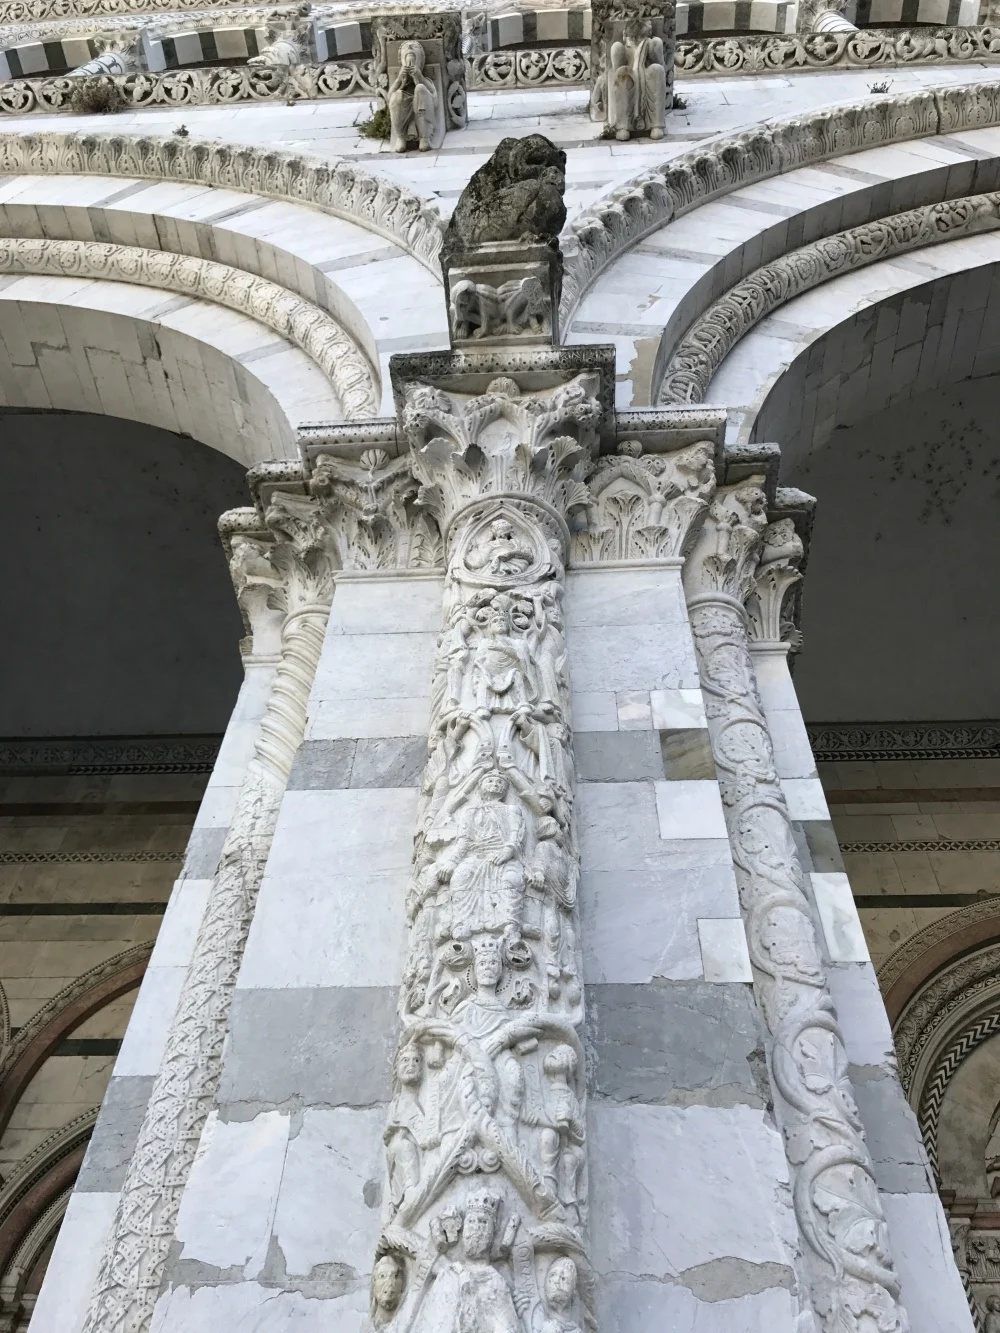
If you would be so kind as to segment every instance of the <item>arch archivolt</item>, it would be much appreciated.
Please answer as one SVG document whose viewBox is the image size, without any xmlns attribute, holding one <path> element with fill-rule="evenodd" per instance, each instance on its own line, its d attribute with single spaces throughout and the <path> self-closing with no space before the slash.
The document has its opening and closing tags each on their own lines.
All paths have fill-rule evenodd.
<svg viewBox="0 0 1000 1333">
<path fill-rule="evenodd" d="M 984 128 L 909 140 L 904 146 L 862 147 L 720 191 L 671 215 L 627 253 L 620 253 L 585 296 L 575 317 L 573 334 L 617 342 L 620 364 L 630 365 L 630 374 L 619 390 L 619 407 L 720 398 L 706 392 L 703 373 L 692 387 L 672 373 L 688 367 L 670 363 L 691 339 L 725 353 L 777 303 L 789 300 L 807 273 L 818 284 L 836 276 L 850 251 L 850 264 L 876 262 L 880 255 L 920 249 L 967 231 L 987 230 L 1000 184 L 1000 129 L 984 121 Z M 961 213 L 975 209 L 978 216 L 963 220 Z M 662 384 L 669 367 L 674 383 Z M 817 118 L 830 123 L 833 111 Z M 959 202 L 977 196 L 977 205 Z"/>
<path fill-rule="evenodd" d="M 195 439 L 249 467 L 267 459 L 296 457 L 299 428 L 310 422 L 341 418 L 340 404 L 324 374 L 300 351 L 247 316 L 167 291 L 84 278 L 25 276 L 12 278 L 0 288 L 0 402 L 3 406 L 99 413 L 155 425 Z"/>
</svg>

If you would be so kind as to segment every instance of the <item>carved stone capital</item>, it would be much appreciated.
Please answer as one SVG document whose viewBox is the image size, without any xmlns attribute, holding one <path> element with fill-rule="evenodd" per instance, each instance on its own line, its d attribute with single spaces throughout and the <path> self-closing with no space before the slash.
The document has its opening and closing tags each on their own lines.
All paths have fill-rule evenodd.
<svg viewBox="0 0 1000 1333">
<path fill-rule="evenodd" d="M 767 526 L 766 501 L 761 476 L 752 476 L 738 484 L 720 489 L 710 505 L 685 567 L 684 580 L 689 603 L 696 598 L 723 595 L 743 605 L 754 586 L 754 577 L 763 542 L 763 533 Z"/>
<path fill-rule="evenodd" d="M 309 492 L 318 501 L 342 570 L 364 570 L 434 568 L 442 562 L 441 536 L 431 515 L 415 506 L 419 485 L 406 458 L 390 459 L 382 449 L 368 449 L 356 464 L 328 455 L 319 456 L 309 483 Z"/>
<path fill-rule="evenodd" d="M 625 440 L 618 447 L 617 455 L 598 459 L 587 478 L 590 495 L 586 510 L 586 528 L 573 534 L 572 555 L 574 564 L 618 560 L 678 559 L 686 554 L 696 537 L 699 524 L 715 491 L 714 444 L 702 441 L 669 454 L 643 454 L 639 440 Z"/>
<path fill-rule="evenodd" d="M 317 502 L 310 497 L 277 490 L 271 496 L 264 515 L 267 528 L 274 540 L 268 558 L 281 579 L 274 597 L 288 617 L 304 609 L 329 605 L 333 592 L 333 578 L 336 566 L 332 535 Z"/>
<path fill-rule="evenodd" d="M 465 534 L 485 510 L 531 511 L 546 531 L 549 551 L 536 550 L 532 561 L 540 573 L 543 564 L 554 559 L 562 565 L 569 551 L 569 515 L 586 505 L 589 495 L 582 478 L 597 447 L 597 430 L 602 414 L 597 373 L 586 372 L 550 391 L 524 396 L 514 379 L 502 375 L 489 382 L 484 393 L 474 396 L 449 395 L 430 385 L 411 382 L 404 389 L 403 425 L 411 444 L 411 466 L 421 485 L 418 501 L 434 515 L 453 554 Z"/>
<path fill-rule="evenodd" d="M 797 647 L 799 632 L 785 612 L 786 595 L 803 579 L 798 566 L 804 554 L 803 544 L 796 532 L 793 519 L 785 518 L 770 524 L 764 531 L 762 548 L 753 587 L 747 599 L 750 641 L 758 643 L 790 643 Z"/>
</svg>

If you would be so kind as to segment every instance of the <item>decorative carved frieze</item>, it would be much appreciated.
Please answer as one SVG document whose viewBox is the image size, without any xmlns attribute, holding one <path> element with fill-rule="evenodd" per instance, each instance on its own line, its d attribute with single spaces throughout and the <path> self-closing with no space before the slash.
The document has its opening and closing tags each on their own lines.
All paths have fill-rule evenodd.
<svg viewBox="0 0 1000 1333">
<path fill-rule="evenodd" d="M 560 86 L 587 85 L 590 80 L 590 48 L 575 46 L 552 48 L 531 48 L 485 52 L 471 55 L 467 60 L 467 87 L 471 90 L 482 90 Z"/>
<path fill-rule="evenodd" d="M 574 564 L 623 560 L 679 559 L 686 554 L 715 489 L 714 443 L 701 442 L 668 454 L 645 454 L 638 440 L 626 440 L 619 444 L 617 455 L 599 458 L 587 476 L 589 496 L 586 508 L 586 526 L 573 534 L 572 559 Z"/>
<path fill-rule="evenodd" d="M 914 760 L 1000 757 L 1000 722 L 945 722 L 834 723 L 812 724 L 807 728 L 812 748 L 818 762 L 875 762 L 885 760 Z"/>
<path fill-rule="evenodd" d="M 218 262 L 156 250 L 98 242 L 12 238 L 0 238 L 0 272 L 96 278 L 166 289 L 220 304 L 263 323 L 309 356 L 330 379 L 347 418 L 375 416 L 379 398 L 370 366 L 358 347 L 328 313 L 297 295 L 259 276 Z"/>
<path fill-rule="evenodd" d="M 525 244 L 518 240 L 476 247 L 446 272 L 449 307 L 449 324 L 453 346 L 472 341 L 481 345 L 505 345 L 517 342 L 558 342 L 558 303 L 561 286 L 561 257 L 557 248 L 546 244 Z"/>
<path fill-rule="evenodd" d="M 202 141 L 189 137 L 44 131 L 23 135 L 0 135 L 0 174 L 87 174 L 195 182 L 300 204 L 306 203 L 388 238 L 438 276 L 440 271 L 438 256 L 444 228 L 435 206 L 402 186 L 375 176 L 354 161 L 324 159 L 274 148 Z"/>
<path fill-rule="evenodd" d="M 403 418 L 421 498 L 446 535 L 447 563 L 444 618 L 433 678 L 429 757 L 421 786 L 412 875 L 407 896 L 408 947 L 399 1003 L 400 1039 L 394 1066 L 393 1098 L 385 1131 L 389 1202 L 371 1283 L 374 1327 L 431 1333 L 458 1326 L 511 1333 L 592 1328 L 592 1280 L 586 1256 L 587 1186 L 582 968 L 577 901 L 579 867 L 562 598 L 569 518 L 587 499 L 580 476 L 596 447 L 601 405 L 594 396 L 598 375 L 583 375 L 548 392 L 525 397 L 511 378 L 495 379 L 480 396 L 448 395 L 427 384 L 407 383 Z"/>
<path fill-rule="evenodd" d="M 687 36 L 678 38 L 675 57 L 677 73 L 685 76 L 749 74 L 837 68 L 868 68 L 973 62 L 995 63 L 1000 57 L 1000 29 L 992 26 L 971 27 L 919 28 L 801 33 L 797 35 L 772 34 L 717 37 Z"/>
<path fill-rule="evenodd" d="M 1000 192 L 955 199 L 910 210 L 842 231 L 790 252 L 750 273 L 711 305 L 686 331 L 670 358 L 658 393 L 661 404 L 702 401 L 716 371 L 730 351 L 754 326 L 786 302 L 839 275 L 883 261 L 893 256 L 965 236 L 1000 229 Z"/>
<path fill-rule="evenodd" d="M 673 97 L 675 9 L 672 0 L 652 4 L 647 0 L 593 0 L 591 63 L 592 89 L 590 109 L 592 119 L 605 122 L 619 140 L 628 140 L 632 134 L 647 135 L 654 140 L 663 138 L 667 111 L 671 109 Z"/>
<path fill-rule="evenodd" d="M 755 573 L 767 526 L 766 501 L 757 477 L 716 493 L 685 569 L 685 583 L 707 715 L 735 867 L 759 1007 L 772 1041 L 770 1065 L 777 1123 L 781 1130 L 792 1179 L 792 1195 L 803 1248 L 803 1278 L 821 1333 L 904 1333 L 909 1328 L 889 1250 L 889 1237 L 860 1118 L 848 1077 L 848 1062 L 824 970 L 792 830 L 755 681 L 743 602 L 755 589 Z"/>
</svg>

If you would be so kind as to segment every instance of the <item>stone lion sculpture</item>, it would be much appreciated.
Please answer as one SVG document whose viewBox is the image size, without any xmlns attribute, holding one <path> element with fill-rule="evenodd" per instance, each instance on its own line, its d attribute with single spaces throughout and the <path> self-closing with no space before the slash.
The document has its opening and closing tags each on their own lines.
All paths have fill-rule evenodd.
<svg viewBox="0 0 1000 1333">
<path fill-rule="evenodd" d="M 474 173 L 459 199 L 446 231 L 443 252 L 445 264 L 474 246 L 500 241 L 554 242 L 566 220 L 564 199 L 566 155 L 541 134 L 533 134 L 522 138 L 504 138 L 487 162 Z"/>
</svg>

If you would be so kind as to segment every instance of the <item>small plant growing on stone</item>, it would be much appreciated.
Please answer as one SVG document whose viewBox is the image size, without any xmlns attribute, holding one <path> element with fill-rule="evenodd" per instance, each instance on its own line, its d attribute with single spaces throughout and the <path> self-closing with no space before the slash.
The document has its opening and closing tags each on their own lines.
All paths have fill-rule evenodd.
<svg viewBox="0 0 1000 1333">
<path fill-rule="evenodd" d="M 870 93 L 875 94 L 883 94 L 888 93 L 891 87 L 892 80 L 880 80 L 869 85 Z"/>
<path fill-rule="evenodd" d="M 389 138 L 391 128 L 388 108 L 380 105 L 367 120 L 360 122 L 357 126 L 358 133 L 364 138 L 384 140 Z"/>
<path fill-rule="evenodd" d="M 615 127 L 609 123 L 606 123 L 603 128 L 599 137 L 603 140 L 615 139 L 617 137 Z"/>
<path fill-rule="evenodd" d="M 672 105 L 672 109 L 677 110 L 683 110 L 688 108 L 688 99 L 680 95 L 675 93 L 673 97 Z"/>
<path fill-rule="evenodd" d="M 190 132 L 187 128 L 186 125 L 182 123 L 173 129 L 173 134 L 178 137 L 188 137 Z"/>
<path fill-rule="evenodd" d="M 112 114 L 123 110 L 127 104 L 127 100 L 112 78 L 100 76 L 94 76 L 81 79 L 74 88 L 69 99 L 71 109 L 78 114 Z"/>
</svg>

